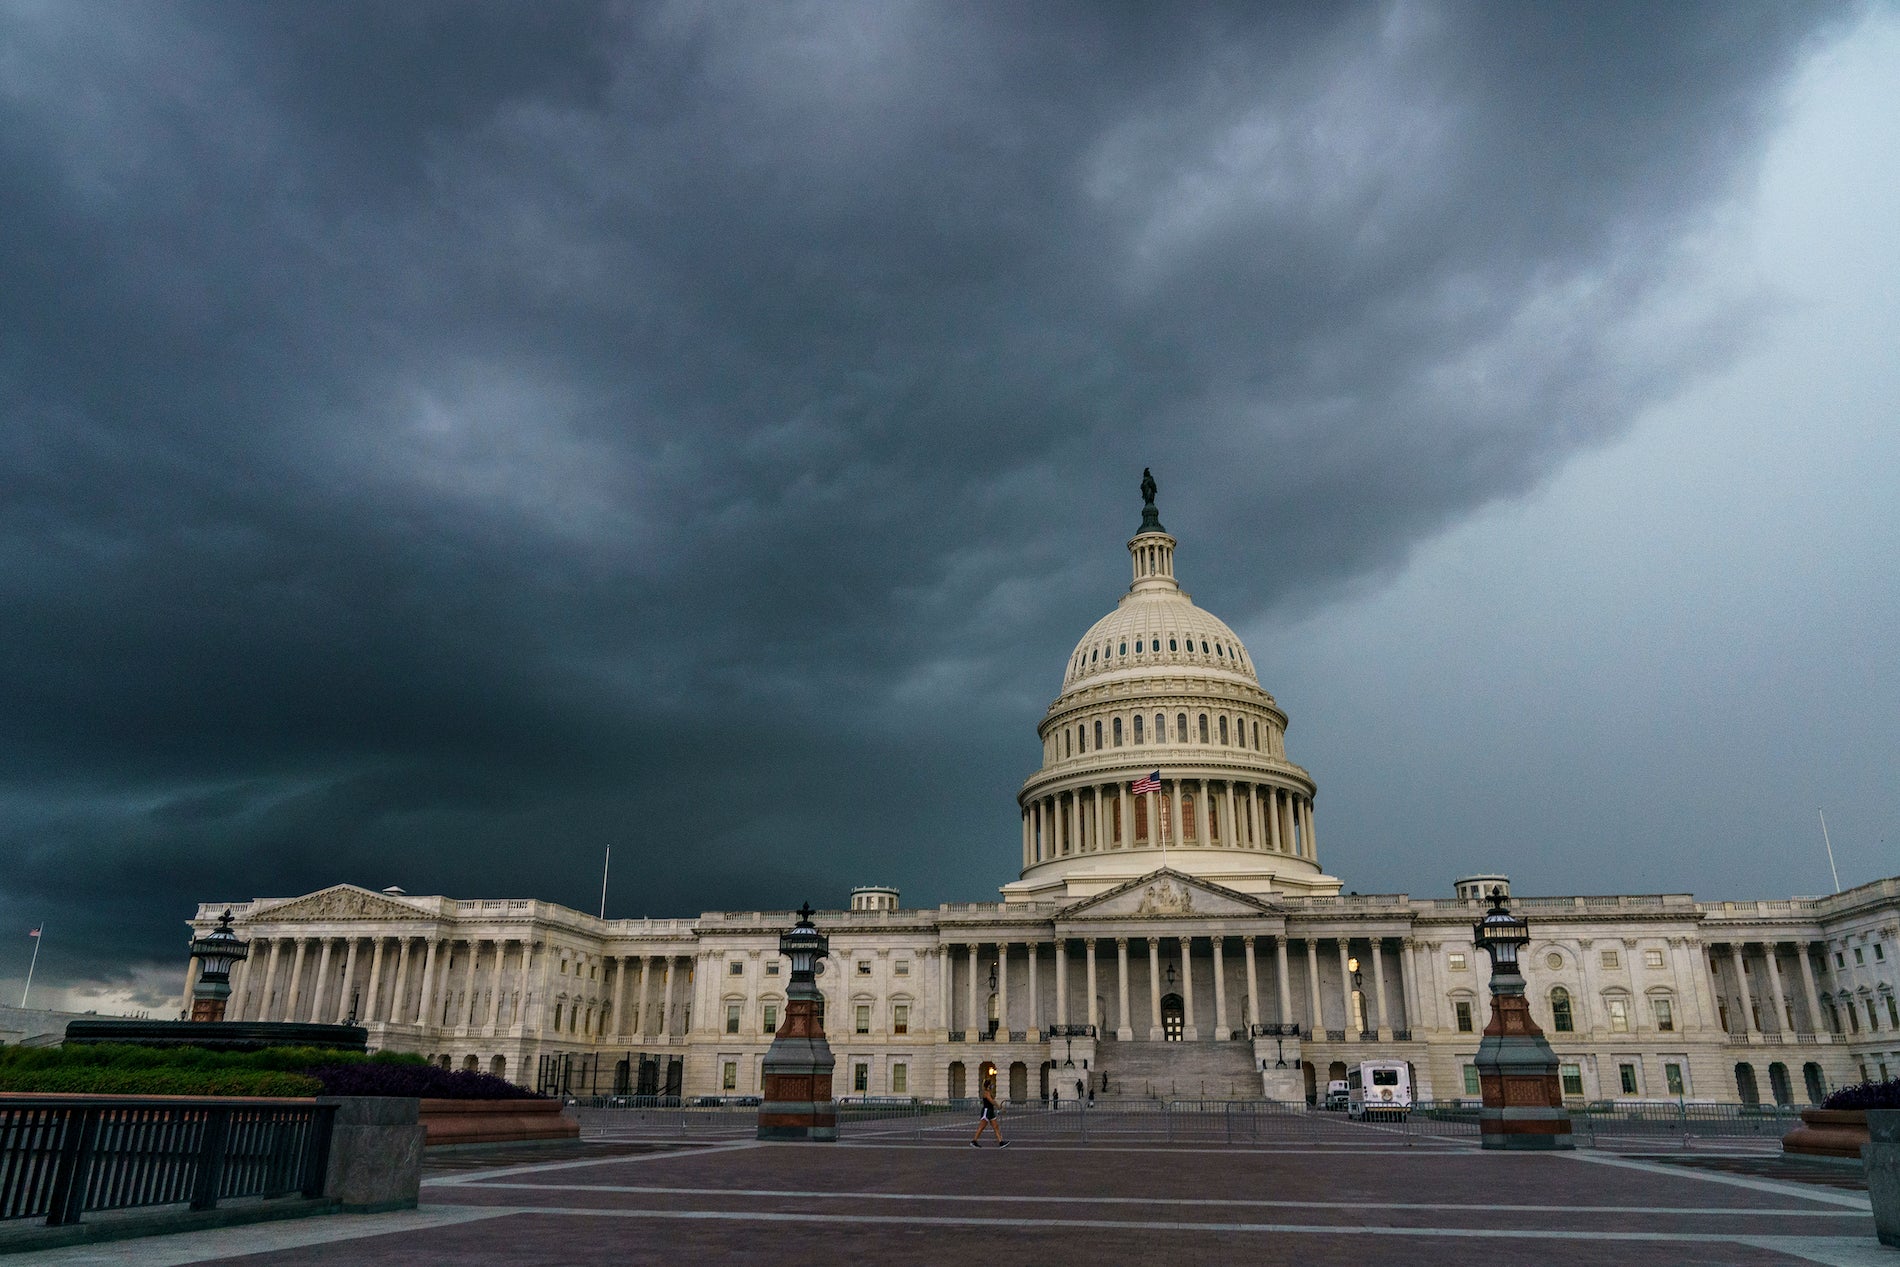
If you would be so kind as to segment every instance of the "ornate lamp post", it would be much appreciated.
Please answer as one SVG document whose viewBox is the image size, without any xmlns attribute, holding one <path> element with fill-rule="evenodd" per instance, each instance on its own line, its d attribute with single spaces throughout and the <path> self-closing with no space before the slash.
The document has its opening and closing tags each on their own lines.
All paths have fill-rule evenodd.
<svg viewBox="0 0 1900 1267">
<path fill-rule="evenodd" d="M 1518 961 L 1520 949 L 1530 940 L 1529 922 L 1508 912 L 1501 889 L 1495 889 L 1492 908 L 1474 926 L 1474 944 L 1490 954 L 1492 1013 L 1475 1057 L 1481 1085 L 1481 1146 L 1486 1149 L 1542 1150 L 1573 1148 L 1570 1119 L 1563 1103 L 1557 1058 L 1531 1014 Z"/>
<path fill-rule="evenodd" d="M 828 952 L 828 940 L 812 923 L 813 912 L 807 903 L 798 911 L 799 921 L 780 938 L 780 953 L 792 961 L 784 1017 L 763 1062 L 764 1093 L 758 1119 L 757 1139 L 835 1142 L 838 1134 L 831 1079 L 836 1064 L 823 1032 L 822 1011 L 823 997 L 814 983 L 820 960 Z"/>
<path fill-rule="evenodd" d="M 222 915 L 216 928 L 204 936 L 193 940 L 189 946 L 190 953 L 201 962 L 201 973 L 194 986 L 190 1019 L 194 1022 L 214 1022 L 223 1020 L 231 993 L 230 975 L 233 965 L 248 956 L 248 945 L 237 938 L 232 927 L 232 913 L 228 908 Z"/>
</svg>

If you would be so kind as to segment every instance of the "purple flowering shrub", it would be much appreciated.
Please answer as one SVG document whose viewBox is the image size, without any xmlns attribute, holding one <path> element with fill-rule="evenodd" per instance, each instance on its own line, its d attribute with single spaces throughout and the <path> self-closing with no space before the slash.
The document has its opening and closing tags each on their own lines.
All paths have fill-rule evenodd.
<svg viewBox="0 0 1900 1267">
<path fill-rule="evenodd" d="M 322 1084 L 321 1094 L 331 1096 L 391 1096 L 450 1099 L 542 1099 L 547 1098 L 494 1075 L 472 1071 L 451 1070 L 428 1064 L 371 1061 L 315 1067 L 307 1071 Z"/>
<path fill-rule="evenodd" d="M 1900 1078 L 1884 1081 L 1870 1081 L 1839 1088 L 1827 1096 L 1821 1107 L 1832 1110 L 1900 1109 Z"/>
</svg>

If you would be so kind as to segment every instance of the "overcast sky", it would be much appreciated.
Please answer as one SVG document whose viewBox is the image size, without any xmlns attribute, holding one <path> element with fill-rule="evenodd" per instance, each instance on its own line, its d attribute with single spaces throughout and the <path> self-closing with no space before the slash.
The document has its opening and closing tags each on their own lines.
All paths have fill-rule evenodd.
<svg viewBox="0 0 1900 1267">
<path fill-rule="evenodd" d="M 1186 587 L 1239 630 L 1291 720 L 1289 752 L 1316 776 L 1321 857 L 1349 889 L 1442 895 L 1464 870 L 1508 870 L 1521 890 L 1777 897 L 1832 889 L 1815 810 L 1825 807 L 1844 885 L 1898 872 L 1900 548 L 1900 19 L 1892 7 L 1748 5 L 756 5 L 102 4 L 0 0 L 0 861 L 1 987 L 15 990 L 42 920 L 39 1001 L 163 1007 L 182 979 L 183 920 L 197 901 L 297 894 L 339 881 L 469 897 L 538 896 L 591 910 L 612 844 L 611 916 L 842 902 L 853 883 L 897 883 L 908 905 L 991 898 L 1019 863 L 1016 793 L 1073 642 L 1123 591 L 1141 467 L 1153 467 Z"/>
</svg>

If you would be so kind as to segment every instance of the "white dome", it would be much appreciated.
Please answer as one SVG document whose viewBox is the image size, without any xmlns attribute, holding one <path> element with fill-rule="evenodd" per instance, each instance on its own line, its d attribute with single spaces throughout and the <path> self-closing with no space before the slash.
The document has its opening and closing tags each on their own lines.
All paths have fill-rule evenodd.
<svg viewBox="0 0 1900 1267">
<path fill-rule="evenodd" d="M 1199 676 L 1214 674 L 1257 686 L 1259 680 L 1245 648 L 1229 626 L 1217 617 L 1195 605 L 1185 593 L 1174 591 L 1130 593 L 1115 609 L 1096 622 L 1078 643 L 1065 671 L 1063 690 L 1094 677 L 1190 668 Z"/>
</svg>

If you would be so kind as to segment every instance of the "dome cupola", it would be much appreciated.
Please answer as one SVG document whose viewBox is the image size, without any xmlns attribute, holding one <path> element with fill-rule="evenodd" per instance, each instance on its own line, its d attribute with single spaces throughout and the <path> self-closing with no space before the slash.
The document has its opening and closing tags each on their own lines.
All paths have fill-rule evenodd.
<svg viewBox="0 0 1900 1267">
<path fill-rule="evenodd" d="M 1128 591 L 1079 641 L 1066 664 L 1061 692 L 1039 726 L 1044 762 L 1019 793 L 1023 822 L 1023 878 L 1004 887 L 1006 900 L 1089 896 L 1165 865 L 1246 892 L 1334 893 L 1340 884 L 1318 868 L 1312 818 L 1313 780 L 1284 754 L 1285 713 L 1261 686 L 1251 656 L 1229 625 L 1196 605 L 1176 580 L 1176 540 L 1160 523 L 1152 472 L 1143 470 L 1141 526 L 1127 544 L 1133 575 Z"/>
</svg>

